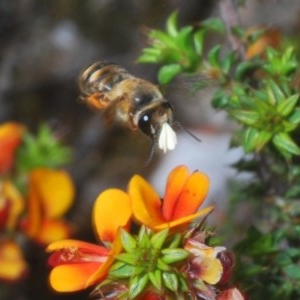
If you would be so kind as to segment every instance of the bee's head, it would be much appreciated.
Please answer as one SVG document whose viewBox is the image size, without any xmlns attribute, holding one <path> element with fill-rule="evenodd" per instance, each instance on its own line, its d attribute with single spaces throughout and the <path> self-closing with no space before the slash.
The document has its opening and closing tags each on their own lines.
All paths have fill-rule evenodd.
<svg viewBox="0 0 300 300">
<path fill-rule="evenodd" d="M 173 150 L 177 143 L 177 138 L 175 132 L 171 126 L 173 122 L 173 111 L 172 107 L 169 102 L 165 101 L 158 103 L 153 107 L 150 107 L 140 114 L 138 121 L 138 125 L 139 129 L 153 140 L 164 153 L 168 150 Z"/>
</svg>

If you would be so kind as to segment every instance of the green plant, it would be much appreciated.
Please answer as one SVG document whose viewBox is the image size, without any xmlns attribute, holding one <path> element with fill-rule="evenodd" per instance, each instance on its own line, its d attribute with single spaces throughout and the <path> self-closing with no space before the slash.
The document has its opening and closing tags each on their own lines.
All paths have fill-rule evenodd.
<svg viewBox="0 0 300 300">
<path fill-rule="evenodd" d="M 244 238 L 237 243 L 235 249 L 238 262 L 236 269 L 236 277 L 248 295 L 250 299 L 298 299 L 300 295 L 299 275 L 300 271 L 299 228 L 300 170 L 299 164 L 300 114 L 299 93 L 298 89 L 299 73 L 297 57 L 291 42 L 284 47 L 276 47 L 266 44 L 256 53 L 252 53 L 251 45 L 266 38 L 268 32 L 263 29 L 255 30 L 249 37 L 247 29 L 239 27 L 230 28 L 230 33 L 238 42 L 241 48 L 224 52 L 218 43 L 207 49 L 205 36 L 215 31 L 226 40 L 228 36 L 225 30 L 229 26 L 218 19 L 205 20 L 196 29 L 189 26 L 178 28 L 177 21 L 178 13 L 173 13 L 167 21 L 166 31 L 152 30 L 149 34 L 151 45 L 144 49 L 138 61 L 142 63 L 155 63 L 160 65 L 158 80 L 160 84 L 169 84 L 178 74 L 189 74 L 212 81 L 217 88 L 212 100 L 213 107 L 227 112 L 228 116 L 239 124 L 238 129 L 233 133 L 232 142 L 233 147 L 243 146 L 245 156 L 233 166 L 240 172 L 249 172 L 253 174 L 253 180 L 242 186 L 236 183 L 231 198 L 236 200 L 230 205 L 234 206 L 243 201 L 250 202 L 257 211 L 253 227 L 243 229 L 247 232 Z M 199 88 L 201 84 L 200 80 L 193 88 Z"/>
</svg>

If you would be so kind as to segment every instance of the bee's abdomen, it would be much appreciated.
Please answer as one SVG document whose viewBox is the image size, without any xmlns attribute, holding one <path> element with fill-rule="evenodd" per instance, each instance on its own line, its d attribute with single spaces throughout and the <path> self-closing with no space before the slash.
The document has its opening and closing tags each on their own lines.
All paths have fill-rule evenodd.
<svg viewBox="0 0 300 300">
<path fill-rule="evenodd" d="M 85 70 L 81 75 L 79 79 L 79 85 L 82 93 L 87 95 L 96 92 L 105 93 L 109 91 L 114 88 L 117 84 L 126 79 L 133 77 L 127 70 L 123 68 L 116 64 L 110 63 L 105 61 L 101 61 L 95 63 Z"/>
</svg>

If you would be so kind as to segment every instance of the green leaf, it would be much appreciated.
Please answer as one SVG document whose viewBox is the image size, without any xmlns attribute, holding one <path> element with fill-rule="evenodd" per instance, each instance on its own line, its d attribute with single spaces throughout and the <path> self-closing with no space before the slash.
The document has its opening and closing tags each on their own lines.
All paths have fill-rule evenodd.
<svg viewBox="0 0 300 300">
<path fill-rule="evenodd" d="M 235 53 L 233 52 L 231 52 L 227 54 L 221 62 L 221 67 L 223 71 L 225 74 L 229 74 L 230 70 L 233 65 L 235 61 Z"/>
<path fill-rule="evenodd" d="M 147 271 L 144 266 L 140 265 L 136 265 L 134 269 L 133 276 L 135 276 L 143 274 L 146 272 L 147 272 Z"/>
<path fill-rule="evenodd" d="M 129 284 L 129 298 L 132 299 L 136 298 L 139 294 L 143 291 L 147 284 L 149 279 L 148 276 L 148 274 L 145 274 L 141 275 L 132 277 Z"/>
<path fill-rule="evenodd" d="M 170 264 L 181 261 L 185 259 L 189 256 L 189 252 L 183 249 L 179 248 L 171 249 L 168 248 L 164 249 L 160 252 L 163 254 L 162 259 L 165 263 Z"/>
<path fill-rule="evenodd" d="M 267 131 L 259 131 L 258 135 L 257 136 L 255 141 L 254 142 L 254 148 L 256 152 L 260 151 L 270 140 L 272 137 L 272 133 L 271 133 Z"/>
<path fill-rule="evenodd" d="M 128 232 L 123 229 L 121 231 L 121 238 L 122 244 L 126 252 L 133 253 L 136 251 L 137 243 L 134 237 L 131 236 Z"/>
<path fill-rule="evenodd" d="M 299 259 L 300 257 L 300 249 L 295 247 L 290 247 L 285 250 L 285 254 L 289 255 L 291 258 L 296 259 L 294 258 Z M 295 228 L 294 228 L 298 235 L 300 234 L 300 226 L 298 225 L 296 225 Z"/>
<path fill-rule="evenodd" d="M 129 265 L 123 262 L 117 262 L 110 268 L 109 273 L 109 275 L 118 278 L 128 278 L 132 276 L 134 272 L 135 267 L 131 265 Z"/>
<path fill-rule="evenodd" d="M 161 58 L 162 49 L 157 48 L 153 47 L 147 47 L 149 48 L 144 48 L 142 51 L 142 53 L 137 60 L 140 63 L 159 63 Z"/>
<path fill-rule="evenodd" d="M 247 153 L 255 149 L 256 141 L 257 138 L 259 134 L 259 131 L 256 129 L 252 127 L 250 127 L 246 129 L 243 140 L 242 145 Z"/>
<path fill-rule="evenodd" d="M 226 109 L 228 107 L 229 101 L 230 99 L 228 94 L 226 94 L 226 92 L 220 89 L 221 90 L 217 90 L 212 99 L 212 106 L 217 109 Z"/>
<path fill-rule="evenodd" d="M 297 125 L 287 121 L 283 120 L 282 122 L 283 130 L 281 131 L 288 132 L 292 131 L 297 128 Z"/>
<path fill-rule="evenodd" d="M 184 277 L 183 279 L 183 276 L 178 276 L 179 284 L 179 290 L 185 292 L 183 291 L 188 291 L 189 289 L 189 287 Z"/>
<path fill-rule="evenodd" d="M 176 292 L 178 289 L 178 279 L 176 275 L 176 274 L 169 272 L 163 272 L 162 275 L 164 286 L 173 292 Z"/>
<path fill-rule="evenodd" d="M 168 247 L 169 248 L 177 248 L 179 245 L 182 239 L 182 235 L 178 233 L 176 235 L 175 233 L 172 237 L 172 239 Z"/>
<path fill-rule="evenodd" d="M 159 63 L 160 61 L 161 60 L 157 57 L 149 54 L 143 53 L 145 54 L 141 54 L 137 60 L 138 63 Z"/>
<path fill-rule="evenodd" d="M 284 252 L 280 252 L 280 254 L 279 252 L 277 256 L 276 254 L 275 261 L 276 259 L 276 264 L 280 265 L 281 266 L 287 265 L 292 263 L 291 257 L 286 253 Z"/>
<path fill-rule="evenodd" d="M 292 113 L 298 101 L 299 97 L 299 95 L 297 94 L 291 96 L 277 105 L 277 111 L 283 116 L 287 116 Z"/>
<path fill-rule="evenodd" d="M 268 80 L 267 86 L 267 90 L 269 97 L 269 101 L 272 105 L 279 104 L 285 99 L 285 95 L 284 94 L 278 85 L 272 80 Z"/>
<path fill-rule="evenodd" d="M 267 57 L 267 60 L 271 62 L 275 59 L 276 55 L 276 53 L 275 49 L 271 47 L 267 47 L 265 53 Z"/>
<path fill-rule="evenodd" d="M 220 58 L 219 58 L 221 47 L 220 45 L 217 45 L 213 47 L 208 54 L 208 60 L 210 64 L 214 67 L 220 67 Z"/>
<path fill-rule="evenodd" d="M 288 119 L 288 121 L 292 123 L 293 124 L 298 125 L 300 122 L 300 108 L 297 107 Z"/>
<path fill-rule="evenodd" d="M 238 243 L 236 247 L 236 251 L 239 251 L 245 255 L 254 256 L 259 256 L 265 254 L 277 253 L 279 248 L 279 243 L 282 237 L 281 232 L 264 233 L 260 232 L 256 227 L 250 227 L 247 232 L 247 235 L 245 239 Z"/>
<path fill-rule="evenodd" d="M 171 269 L 171 267 L 162 260 L 163 259 L 159 257 L 157 260 L 157 268 L 161 270 L 162 271 L 170 271 Z"/>
<path fill-rule="evenodd" d="M 260 62 L 251 60 L 246 60 L 248 61 L 244 61 L 238 64 L 236 68 L 234 78 L 237 80 L 241 80 L 248 75 L 254 72 L 261 64 Z"/>
<path fill-rule="evenodd" d="M 273 142 L 276 147 L 281 151 L 296 155 L 300 155 L 300 149 L 297 144 L 293 141 L 289 135 L 290 134 L 284 133 L 286 132 L 282 132 L 277 134 L 273 137 Z"/>
<path fill-rule="evenodd" d="M 136 261 L 134 253 L 121 253 L 117 255 L 116 254 L 116 259 L 127 264 L 134 265 L 136 264 Z"/>
<path fill-rule="evenodd" d="M 179 33 L 177 37 L 176 36 L 176 40 L 178 48 L 179 48 L 183 50 L 187 50 L 186 51 L 190 50 L 192 38 L 192 33 L 193 29 L 191 26 L 187 26 L 187 27 L 182 28 Z"/>
<path fill-rule="evenodd" d="M 166 65 L 161 68 L 160 69 L 158 75 L 158 79 L 161 84 L 166 84 L 170 82 L 175 76 L 181 72 L 181 68 L 180 64 L 168 64 L 170 65 Z"/>
<path fill-rule="evenodd" d="M 247 267 L 245 271 L 245 275 L 248 277 L 254 276 L 258 274 L 262 274 L 262 266 L 260 265 L 253 264 L 251 265 L 247 265 Z"/>
<path fill-rule="evenodd" d="M 154 40 L 154 45 L 160 46 L 158 47 L 160 48 L 164 48 L 166 47 L 176 49 L 177 47 L 176 42 L 172 37 L 165 33 L 159 30 L 152 30 L 149 35 L 150 38 Z"/>
<path fill-rule="evenodd" d="M 211 18 L 207 19 L 202 22 L 201 21 L 201 26 L 207 28 L 207 29 L 222 33 L 223 32 L 224 32 L 226 28 L 225 25 L 221 19 L 217 18 Z"/>
<path fill-rule="evenodd" d="M 149 272 L 148 275 L 149 279 L 155 288 L 160 291 L 162 287 L 162 274 L 161 270 L 157 270 L 159 269 L 156 270 L 152 272 Z"/>
<path fill-rule="evenodd" d="M 244 110 L 235 110 L 231 112 L 231 115 L 242 123 L 250 126 L 256 124 L 259 119 L 259 115 L 258 113 L 254 111 Z"/>
<path fill-rule="evenodd" d="M 199 56 L 203 54 L 203 47 L 205 32 L 204 30 L 198 30 L 193 36 L 194 46 L 196 54 L 200 55 Z"/>
<path fill-rule="evenodd" d="M 151 245 L 151 241 L 150 236 L 151 234 L 151 230 L 145 227 L 146 226 L 141 226 L 140 231 L 139 229 L 138 240 L 138 247 L 141 248 L 149 248 Z"/>
<path fill-rule="evenodd" d="M 287 275 L 290 279 L 296 280 L 300 280 L 300 267 L 297 265 L 295 264 L 291 264 L 286 266 L 283 268 L 283 270 Z"/>
<path fill-rule="evenodd" d="M 157 249 L 161 249 L 169 233 L 169 231 L 168 229 L 164 229 L 154 234 L 151 238 L 151 244 L 153 248 Z"/>
<path fill-rule="evenodd" d="M 176 37 L 178 33 L 177 25 L 178 21 L 178 11 L 174 11 L 168 18 L 166 24 L 166 30 L 169 35 L 173 37 Z"/>
</svg>

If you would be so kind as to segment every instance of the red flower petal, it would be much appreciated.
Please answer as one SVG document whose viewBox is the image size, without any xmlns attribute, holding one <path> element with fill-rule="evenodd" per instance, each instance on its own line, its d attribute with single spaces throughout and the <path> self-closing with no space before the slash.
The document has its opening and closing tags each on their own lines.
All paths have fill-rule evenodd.
<svg viewBox="0 0 300 300">
<path fill-rule="evenodd" d="M 77 263 L 84 262 L 92 262 L 103 263 L 105 262 L 110 251 L 108 248 L 90 243 L 85 242 L 77 240 L 67 239 L 68 240 L 63 240 L 51 243 L 46 250 L 48 252 L 54 252 L 50 256 L 48 260 L 49 264 L 54 267 L 63 264 Z"/>
</svg>

